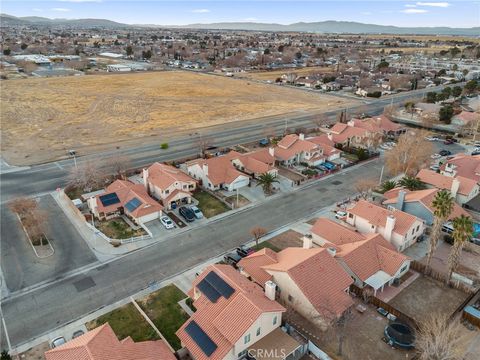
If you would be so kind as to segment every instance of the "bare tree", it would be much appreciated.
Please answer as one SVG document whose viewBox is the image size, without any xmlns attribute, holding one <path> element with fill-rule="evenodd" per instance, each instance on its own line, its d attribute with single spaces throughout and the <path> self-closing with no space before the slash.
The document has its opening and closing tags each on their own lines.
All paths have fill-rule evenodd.
<svg viewBox="0 0 480 360">
<path fill-rule="evenodd" d="M 328 124 L 329 120 L 327 115 L 323 114 L 316 114 L 312 119 L 312 123 L 316 126 L 317 130 L 321 128 L 324 125 Z"/>
<path fill-rule="evenodd" d="M 463 340 L 461 325 L 458 320 L 450 320 L 446 314 L 442 313 L 430 314 L 424 321 L 419 324 L 419 330 L 416 335 L 416 347 L 418 356 L 420 360 L 459 360 L 463 359 L 463 348 L 462 344 Z"/>
<path fill-rule="evenodd" d="M 29 198 L 19 198 L 9 202 L 9 209 L 18 215 L 31 240 L 33 245 L 42 244 L 43 236 L 46 230 L 46 226 L 48 217 L 48 213 L 44 210 L 39 208 L 36 200 Z"/>
<path fill-rule="evenodd" d="M 11 201 L 8 206 L 9 206 L 10 210 L 15 213 L 21 218 L 25 217 L 26 216 L 30 213 L 37 207 L 37 203 L 34 199 L 30 198 L 22 197 L 23 198 L 18 198 Z"/>
<path fill-rule="evenodd" d="M 265 228 L 258 226 L 256 226 L 250 229 L 250 236 L 251 234 L 254 238 L 256 243 L 256 247 L 258 248 L 258 242 L 260 238 L 266 234 L 267 230 Z"/>
<path fill-rule="evenodd" d="M 416 130 L 410 130 L 400 136 L 396 147 L 386 153 L 385 158 L 386 167 L 391 175 L 398 175 L 402 173 L 413 176 L 424 166 L 429 162 L 430 156 L 434 151 L 433 145 L 424 139 L 425 135 L 426 135 L 424 131 Z"/>
<path fill-rule="evenodd" d="M 392 104 L 384 107 L 383 115 L 391 119 L 397 112 L 398 110 L 398 106 L 393 104 Z"/>
<path fill-rule="evenodd" d="M 431 111 L 427 111 L 427 112 L 422 113 L 420 119 L 421 117 L 422 126 L 425 128 L 430 129 L 437 121 L 438 123 L 438 114 L 434 112 Z"/>
<path fill-rule="evenodd" d="M 105 176 L 98 165 L 98 164 L 90 160 L 81 163 L 77 166 L 72 168 L 68 176 L 68 184 L 75 187 L 79 188 L 84 191 L 91 191 L 98 188 L 104 184 L 105 180 Z"/>
<path fill-rule="evenodd" d="M 113 155 L 115 156 L 110 157 L 107 161 L 107 170 L 109 174 L 113 174 L 116 178 L 125 178 L 126 176 L 127 170 L 128 170 L 132 167 L 131 162 L 131 160 L 129 156 L 118 154 Z"/>
<path fill-rule="evenodd" d="M 196 145 L 198 146 L 200 153 L 200 157 L 204 158 L 205 156 L 205 151 L 213 144 L 213 140 L 212 138 L 208 136 L 204 136 L 201 134 L 199 134 L 196 140 Z"/>
<path fill-rule="evenodd" d="M 372 193 L 370 192 L 377 186 L 377 182 L 375 180 L 366 178 L 368 179 L 359 179 L 355 184 L 355 188 L 360 194 L 364 199 L 367 199 L 368 195 Z"/>
</svg>

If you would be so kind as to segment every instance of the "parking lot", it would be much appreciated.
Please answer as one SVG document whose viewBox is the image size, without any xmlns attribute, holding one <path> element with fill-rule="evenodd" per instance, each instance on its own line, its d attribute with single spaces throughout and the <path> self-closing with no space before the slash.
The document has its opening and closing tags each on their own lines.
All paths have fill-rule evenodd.
<svg viewBox="0 0 480 360">
<path fill-rule="evenodd" d="M 94 262 L 97 260 L 83 239 L 50 195 L 44 195 L 38 199 L 40 207 L 48 212 L 47 236 L 56 253 L 46 258 L 37 258 L 33 251 L 17 217 L 9 210 L 7 205 L 2 205 L 1 212 L 2 225 L 1 230 L 2 271 L 4 275 L 7 287 L 12 292 L 54 278 L 76 269 Z"/>
</svg>

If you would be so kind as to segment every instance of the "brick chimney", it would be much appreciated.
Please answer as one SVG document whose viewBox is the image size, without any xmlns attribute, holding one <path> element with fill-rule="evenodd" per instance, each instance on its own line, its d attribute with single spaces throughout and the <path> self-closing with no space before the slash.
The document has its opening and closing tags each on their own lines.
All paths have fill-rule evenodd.
<svg viewBox="0 0 480 360">
<path fill-rule="evenodd" d="M 385 239 L 391 242 L 393 230 L 395 226 L 396 220 L 395 216 L 391 214 L 387 216 L 386 223 L 385 227 L 384 234 Z"/>
<path fill-rule="evenodd" d="M 454 178 L 452 181 L 451 190 L 451 194 L 454 199 L 456 198 L 460 185 L 460 183 L 458 179 Z"/>
<path fill-rule="evenodd" d="M 306 249 L 311 249 L 313 246 L 313 242 L 312 235 L 310 234 L 305 234 L 303 237 L 303 248 Z"/>
</svg>

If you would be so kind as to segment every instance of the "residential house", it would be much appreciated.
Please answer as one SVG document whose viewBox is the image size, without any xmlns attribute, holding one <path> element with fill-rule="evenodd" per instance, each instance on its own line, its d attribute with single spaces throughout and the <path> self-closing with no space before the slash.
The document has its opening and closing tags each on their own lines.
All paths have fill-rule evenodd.
<svg viewBox="0 0 480 360">
<path fill-rule="evenodd" d="M 246 153 L 239 153 L 235 151 L 231 151 L 227 154 L 225 156 L 230 159 L 230 160 L 235 167 L 241 171 L 255 178 L 267 173 L 277 177 L 278 173 L 278 169 L 275 168 L 275 159 L 271 152 L 273 152 L 271 148 L 267 149 L 263 149 Z"/>
<path fill-rule="evenodd" d="M 232 191 L 250 185 L 250 176 L 247 174 L 237 169 L 232 162 L 230 157 L 226 156 L 219 156 L 207 159 L 198 159 L 190 161 L 185 164 L 188 174 L 200 182 L 203 187 L 210 190 L 216 190 L 223 189 L 228 191 Z"/>
<path fill-rule="evenodd" d="M 477 181 L 469 178 L 464 177 L 459 175 L 455 177 L 444 175 L 428 169 L 421 169 L 417 175 L 417 177 L 430 188 L 444 189 L 450 191 L 453 198 L 461 205 L 466 203 L 478 195 L 480 187 Z"/>
<path fill-rule="evenodd" d="M 434 210 L 432 203 L 439 189 L 429 189 L 413 191 L 406 190 L 406 189 L 397 188 L 386 192 L 383 196 L 387 199 L 382 203 L 392 209 L 397 209 L 413 215 L 425 221 L 426 225 L 432 226 L 434 218 Z M 451 214 L 447 220 L 451 220 L 461 215 L 470 216 L 466 211 L 461 208 L 458 204 L 454 203 L 453 210 Z"/>
<path fill-rule="evenodd" d="M 169 210 L 178 205 L 191 203 L 192 197 L 192 192 L 196 187 L 196 181 L 179 169 L 169 165 L 156 162 L 148 168 L 143 170 L 143 181 L 146 188 L 151 195 L 162 202 L 163 206 Z"/>
<path fill-rule="evenodd" d="M 397 251 L 393 245 L 385 239 L 381 234 L 373 233 L 362 234 L 358 231 L 326 218 L 319 218 L 315 223 L 311 229 L 312 241 L 318 245 L 328 249 L 329 252 L 353 279 L 356 286 L 363 288 L 368 286 L 373 289 L 374 293 L 378 291 L 383 291 L 386 286 L 390 286 L 409 271 L 411 259 Z"/>
<path fill-rule="evenodd" d="M 463 111 L 458 114 L 453 116 L 450 123 L 463 131 L 463 133 L 473 133 L 480 123 L 480 114 L 478 113 L 466 111 Z"/>
<path fill-rule="evenodd" d="M 347 210 L 346 222 L 355 227 L 361 234 L 378 233 L 393 245 L 397 251 L 402 251 L 415 243 L 420 236 L 422 236 L 425 230 L 425 225 L 423 220 L 400 210 L 394 209 L 387 209 L 364 200 L 360 200 Z"/>
<path fill-rule="evenodd" d="M 263 249 L 244 258 L 238 264 L 242 273 L 254 281 L 267 288 L 272 281 L 276 285 L 280 299 L 306 318 L 310 319 L 320 326 L 325 327 L 329 322 L 343 314 L 353 303 L 351 298 L 348 294 L 350 286 L 353 282 L 351 278 L 333 258 L 326 248 L 312 248 L 307 239 L 303 249 L 293 247 L 287 248 L 277 253 L 269 249 Z"/>
<path fill-rule="evenodd" d="M 140 359 L 145 360 L 175 360 L 176 358 L 165 342 L 162 340 L 134 342 L 130 336 L 120 341 L 108 323 L 106 323 L 60 346 L 45 352 L 45 360 L 52 360 L 136 360 Z"/>
<path fill-rule="evenodd" d="M 272 153 L 276 160 L 283 165 L 292 165 L 302 163 L 306 163 L 311 166 L 315 166 L 320 164 L 325 161 L 322 148 L 318 145 L 305 139 L 304 134 L 297 135 L 295 134 L 289 134 L 279 141 L 277 145 L 273 150 Z"/>
<path fill-rule="evenodd" d="M 216 264 L 208 267 L 195 279 L 192 288 L 189 292 L 189 296 L 194 300 L 193 304 L 197 310 L 176 333 L 182 344 L 195 360 L 235 360 L 246 356 L 247 352 L 261 341 L 277 342 L 278 346 L 288 344 L 279 360 L 293 354 L 298 356 L 302 346 L 297 342 L 292 342 L 290 337 L 279 329 L 282 321 L 282 314 L 287 310 L 275 300 L 275 289 L 270 287 L 264 291 L 261 287 L 250 281 L 231 266 Z"/>
<path fill-rule="evenodd" d="M 382 134 L 386 136 L 397 136 L 405 132 L 406 128 L 403 126 L 390 120 L 389 118 L 384 115 L 379 116 L 371 117 L 363 119 L 354 118 L 347 123 L 350 126 L 361 128 L 367 130 L 371 133 L 377 133 Z"/>
<path fill-rule="evenodd" d="M 327 137 L 329 136 L 325 134 L 319 136 L 307 138 L 308 141 L 313 143 L 317 145 L 321 148 L 323 154 L 328 161 L 332 161 L 340 158 L 342 153 L 343 152 L 339 149 L 335 148 L 335 143 Z"/>
<path fill-rule="evenodd" d="M 88 199 L 87 202 L 89 208 L 96 218 L 103 220 L 113 218 L 124 214 L 136 223 L 140 224 L 157 219 L 161 217 L 163 208 L 158 202 L 151 198 L 142 184 L 134 184 L 128 181 L 120 180 L 116 180 L 106 188 L 104 192 Z"/>
<path fill-rule="evenodd" d="M 375 138 L 378 138 L 379 133 L 370 131 L 366 129 L 342 123 L 336 123 L 332 128 L 328 130 L 327 135 L 328 139 L 332 141 L 337 147 L 343 147 L 341 148 L 350 147 L 369 148 L 374 147 L 375 143 Z"/>
<path fill-rule="evenodd" d="M 452 158 L 446 161 L 446 163 L 441 166 L 440 170 L 443 175 L 455 177 L 460 176 L 474 180 L 478 183 L 480 182 L 480 155 L 475 155 L 457 154 Z"/>
</svg>

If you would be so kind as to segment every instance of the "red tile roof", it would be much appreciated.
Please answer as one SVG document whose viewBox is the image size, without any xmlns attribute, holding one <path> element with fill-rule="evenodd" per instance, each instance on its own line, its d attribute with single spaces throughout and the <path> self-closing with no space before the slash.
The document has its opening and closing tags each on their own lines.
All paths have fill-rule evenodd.
<svg viewBox="0 0 480 360">
<path fill-rule="evenodd" d="M 475 156 L 463 154 L 458 154 L 453 158 L 447 161 L 445 165 L 444 163 L 440 169 L 444 170 L 446 164 L 452 164 L 455 165 L 456 176 L 462 176 L 473 180 L 480 183 L 480 155 L 475 155 Z"/>
<path fill-rule="evenodd" d="M 180 170 L 172 166 L 165 164 L 156 162 L 148 168 L 148 180 L 152 185 L 156 186 L 160 189 L 166 189 L 170 186 L 176 182 L 180 182 L 185 183 L 194 184 L 197 182 L 188 175 L 184 173 Z"/>
<path fill-rule="evenodd" d="M 271 280 L 272 276 L 262 268 L 263 265 L 274 264 L 277 260 L 277 253 L 272 250 L 268 248 L 264 248 L 240 260 L 238 266 L 251 276 L 252 279 L 263 287 L 267 281 Z"/>
<path fill-rule="evenodd" d="M 431 185 L 439 189 L 451 190 L 454 177 L 444 175 L 428 169 L 421 169 L 417 175 L 418 178 L 423 182 Z M 458 193 L 464 195 L 469 195 L 473 189 L 477 186 L 477 181 L 461 176 L 456 176 L 455 178 L 459 181 L 460 187 L 459 185 Z"/>
<path fill-rule="evenodd" d="M 316 144 L 312 142 L 305 140 L 301 140 L 298 135 L 294 134 L 290 134 L 285 136 L 276 146 L 274 152 L 275 157 L 281 160 L 288 160 L 300 153 L 305 152 L 313 152 L 317 151 L 320 152 L 321 148 Z"/>
<path fill-rule="evenodd" d="M 319 218 L 312 227 L 311 232 L 321 237 L 330 243 L 334 245 L 341 245 L 353 242 L 358 241 L 364 240 L 364 236 L 357 231 L 348 228 L 332 220 L 324 218 Z"/>
<path fill-rule="evenodd" d="M 154 341 L 133 342 L 129 337 L 120 342 L 108 323 L 107 323 L 79 337 L 69 341 L 65 344 L 46 352 L 45 355 L 46 360 L 176 360 L 174 355 L 162 340 Z"/>
<path fill-rule="evenodd" d="M 239 339 L 263 313 L 274 312 L 284 312 L 285 308 L 276 302 L 268 299 L 260 286 L 250 281 L 231 266 L 215 264 L 208 267 L 195 280 L 193 284 L 194 289 L 212 270 L 231 286 L 236 291 L 227 299 L 221 296 L 216 302 L 212 302 L 203 294 L 193 302 L 197 310 L 185 324 L 176 333 L 180 340 L 196 360 L 204 360 L 208 359 L 217 360 L 223 359 Z M 191 321 L 195 321 L 217 346 L 216 350 L 208 357 L 184 329 Z"/>
<path fill-rule="evenodd" d="M 208 166 L 208 172 L 207 176 L 211 183 L 216 186 L 223 184 L 230 184 L 240 176 L 244 176 L 249 177 L 245 174 L 236 169 L 234 165 L 233 165 L 229 156 L 220 156 L 207 159 L 199 159 L 188 162 L 186 166 L 191 166 L 197 164 L 202 168 L 204 164 Z"/>
</svg>

